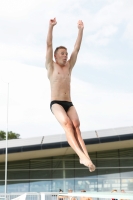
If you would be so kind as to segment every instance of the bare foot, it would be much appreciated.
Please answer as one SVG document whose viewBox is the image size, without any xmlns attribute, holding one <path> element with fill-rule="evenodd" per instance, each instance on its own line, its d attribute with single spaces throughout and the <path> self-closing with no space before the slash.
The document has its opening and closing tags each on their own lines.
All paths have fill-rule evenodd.
<svg viewBox="0 0 133 200">
<path fill-rule="evenodd" d="M 80 158 L 80 164 L 82 164 L 89 168 L 90 173 L 91 172 L 95 171 L 96 167 L 95 166 L 90 159 L 86 158 L 85 160 L 81 160 Z"/>
</svg>

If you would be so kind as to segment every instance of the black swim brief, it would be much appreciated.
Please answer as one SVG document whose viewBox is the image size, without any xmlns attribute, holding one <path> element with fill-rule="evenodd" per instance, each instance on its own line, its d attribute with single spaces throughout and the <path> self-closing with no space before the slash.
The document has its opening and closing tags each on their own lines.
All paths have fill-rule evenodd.
<svg viewBox="0 0 133 200">
<path fill-rule="evenodd" d="M 58 104 L 62 106 L 66 112 L 68 111 L 71 106 L 73 106 L 72 102 L 66 101 L 53 100 L 52 102 L 51 100 L 50 106 L 51 112 L 52 110 L 52 105 L 54 104 Z"/>
</svg>

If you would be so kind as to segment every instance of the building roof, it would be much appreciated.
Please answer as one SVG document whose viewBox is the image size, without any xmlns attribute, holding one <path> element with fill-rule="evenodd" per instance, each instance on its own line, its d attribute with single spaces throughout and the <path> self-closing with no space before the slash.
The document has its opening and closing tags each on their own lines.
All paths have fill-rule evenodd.
<svg viewBox="0 0 133 200">
<path fill-rule="evenodd" d="M 21 160 L 21 154 L 25 155 L 26 157 L 32 155 L 33 156 L 32 157 L 36 157 L 35 154 L 39 153 L 39 155 L 45 157 L 58 155 L 69 154 L 74 153 L 72 149 L 70 147 L 67 141 L 66 136 L 65 134 L 59 134 L 57 135 L 51 135 L 29 138 L 8 140 L 8 154 L 9 160 L 11 157 L 11 160 L 15 159 L 15 155 L 17 154 L 18 158 L 20 158 Z M 113 148 L 128 148 L 133 146 L 133 126 L 128 127 L 116 128 L 115 128 L 99 130 L 82 132 L 82 138 L 84 139 L 85 143 L 87 146 L 87 150 L 92 151 L 96 151 L 95 148 L 98 150 L 103 150 L 112 148 L 112 141 L 113 143 Z M 6 140 L 0 141 L 0 162 L 3 161 L 5 152 L 6 145 L 6 141 L 4 141 Z M 34 156 L 32 154 L 34 153 L 31 154 L 31 152 L 35 152 Z M 22 159 L 25 159 L 24 158 L 22 155 Z M 62 151 L 59 150 L 62 148 Z"/>
</svg>

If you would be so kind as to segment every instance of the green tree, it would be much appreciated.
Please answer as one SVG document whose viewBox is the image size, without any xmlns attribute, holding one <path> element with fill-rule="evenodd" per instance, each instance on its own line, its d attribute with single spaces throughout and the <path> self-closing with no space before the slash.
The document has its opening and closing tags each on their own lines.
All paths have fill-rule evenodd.
<svg viewBox="0 0 133 200">
<path fill-rule="evenodd" d="M 20 134 L 15 133 L 11 131 L 9 131 L 8 134 L 8 140 L 13 139 L 20 139 Z M 0 140 L 5 140 L 6 138 L 6 132 L 2 131 L 0 131 Z"/>
<path fill-rule="evenodd" d="M 8 139 L 19 139 L 20 138 L 20 134 L 15 133 L 11 131 L 9 132 L 8 133 Z"/>
<path fill-rule="evenodd" d="M 0 131 L 0 140 L 5 140 L 6 138 L 6 133 L 4 131 Z"/>
</svg>

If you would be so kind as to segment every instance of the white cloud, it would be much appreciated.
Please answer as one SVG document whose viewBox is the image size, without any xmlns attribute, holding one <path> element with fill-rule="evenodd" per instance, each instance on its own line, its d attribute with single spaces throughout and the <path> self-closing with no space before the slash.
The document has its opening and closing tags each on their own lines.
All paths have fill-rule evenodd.
<svg viewBox="0 0 133 200">
<path fill-rule="evenodd" d="M 27 17 L 30 13 L 31 12 L 37 9 L 41 9 L 45 4 L 48 5 L 49 5 L 50 2 L 47 0 L 45 0 L 45 2 L 42 0 L 37 0 L 39 1 L 33 0 L 35 1 L 29 0 L 22 0 L 24 1 L 18 0 L 11 0 L 13 1 L 7 0 L 1 0 L 0 13 L 0 17 L 2 17 L 6 19 L 10 19 L 9 18 L 14 20 L 17 21 L 21 19 L 23 20 L 27 18 Z M 45 7 L 44 8 L 45 10 Z"/>
<path fill-rule="evenodd" d="M 37 47 L 35 48 L 28 46 L 20 44 L 22 45 L 15 45 L 1 44 L 0 47 L 0 51 L 1 59 L 6 60 L 17 60 L 15 61 L 21 60 L 21 62 L 26 61 L 26 60 L 32 62 L 32 63 L 37 61 L 42 63 L 42 65 L 44 65 L 45 57 L 45 48 Z"/>
<path fill-rule="evenodd" d="M 117 58 L 115 59 L 111 59 L 106 56 L 105 56 L 100 52 L 96 53 L 98 52 L 91 52 L 91 50 L 84 49 L 82 50 L 81 51 L 79 55 L 78 61 L 78 65 L 82 66 L 83 69 L 84 66 L 88 66 L 88 68 L 92 68 L 98 70 L 100 70 L 109 71 L 109 69 L 112 74 L 114 69 L 115 71 L 116 67 L 121 70 L 123 66 L 131 66 L 133 65 L 133 61 L 129 60 L 130 61 L 126 60 L 122 60 Z M 120 72 L 121 74 L 121 71 Z"/>
<path fill-rule="evenodd" d="M 123 38 L 125 38 L 130 41 L 132 41 L 132 45 L 133 43 L 133 18 L 132 16 L 132 21 L 129 22 L 123 36 Z"/>
<path fill-rule="evenodd" d="M 109 41 L 110 43 L 110 37 L 116 33 L 118 29 L 116 26 L 110 25 L 106 25 L 108 26 L 104 26 L 95 33 L 91 34 L 87 37 L 86 38 L 86 42 L 89 44 L 93 43 L 93 45 L 101 45 L 105 46 L 108 45 Z"/>
<path fill-rule="evenodd" d="M 78 80 L 74 80 L 73 93 L 73 98 L 79 114 L 81 123 L 81 130 L 91 130 L 108 128 L 119 127 L 129 126 L 132 125 L 133 113 L 133 103 L 132 105 L 133 98 L 133 94 L 131 93 L 121 93 L 117 91 L 109 92 L 111 91 L 100 89 L 102 88 L 97 88 L 92 85 L 89 84 Z"/>
<path fill-rule="evenodd" d="M 105 1 L 101 9 L 98 10 L 98 12 L 93 13 L 92 14 L 90 9 L 89 12 L 85 12 L 84 10 L 85 16 L 84 20 L 86 25 L 85 29 L 87 33 L 86 32 L 86 36 L 88 34 L 87 40 L 89 41 L 87 42 L 93 43 L 99 45 L 106 45 L 108 44 L 110 39 L 118 32 L 121 25 L 124 24 L 125 28 L 125 32 L 124 36 L 129 39 L 131 39 L 132 39 L 133 31 L 132 25 L 131 25 L 133 21 L 132 13 L 133 7 L 133 2 L 130 0 L 126 1 L 122 0 L 117 0 L 115 1 Z"/>
</svg>

